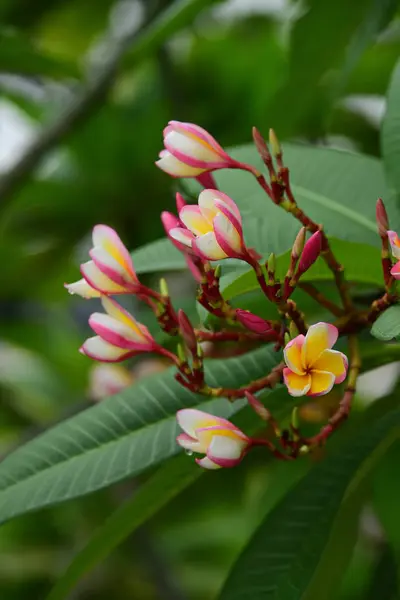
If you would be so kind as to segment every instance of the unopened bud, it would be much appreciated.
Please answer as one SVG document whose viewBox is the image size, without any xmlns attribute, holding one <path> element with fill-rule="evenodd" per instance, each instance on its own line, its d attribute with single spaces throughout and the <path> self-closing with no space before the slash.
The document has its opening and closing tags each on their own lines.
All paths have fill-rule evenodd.
<svg viewBox="0 0 400 600">
<path fill-rule="evenodd" d="M 267 145 L 264 139 L 259 131 L 256 127 L 253 127 L 252 132 L 253 139 L 256 146 L 257 150 L 264 162 L 271 162 L 271 156 Z"/>
<path fill-rule="evenodd" d="M 380 237 L 387 237 L 387 231 L 389 228 L 389 224 L 388 217 L 385 206 L 381 198 L 378 198 L 376 205 L 376 219 L 379 233 Z"/>
<path fill-rule="evenodd" d="M 200 342 L 197 343 L 196 353 L 198 358 L 202 358 L 204 355 L 204 350 Z"/>
<path fill-rule="evenodd" d="M 296 280 L 303 274 L 312 266 L 317 259 L 321 251 L 322 241 L 322 234 L 319 230 L 307 240 L 302 253 L 300 259 L 296 276 Z"/>
<path fill-rule="evenodd" d="M 160 292 L 163 297 L 168 298 L 169 296 L 169 292 L 166 280 L 164 279 L 166 278 L 161 278 L 160 281 L 159 285 L 160 289 Z"/>
<path fill-rule="evenodd" d="M 282 152 L 280 144 L 274 130 L 271 128 L 269 131 L 269 142 L 273 155 L 277 157 L 277 156 L 281 156 Z"/>
<path fill-rule="evenodd" d="M 264 334 L 271 330 L 271 323 L 268 321 L 254 314 L 249 311 L 241 309 L 237 309 L 235 314 L 238 320 L 243 326 L 249 330 L 258 334 Z"/>
<path fill-rule="evenodd" d="M 269 276 L 270 274 L 273 276 L 274 276 L 276 268 L 276 258 L 274 253 L 271 253 L 268 260 L 267 265 L 267 270 Z"/>
<path fill-rule="evenodd" d="M 221 270 L 221 265 L 217 265 L 217 266 L 214 271 L 214 275 L 215 279 L 219 279 L 221 275 L 222 269 Z"/>
<path fill-rule="evenodd" d="M 178 191 L 176 194 L 176 205 L 178 213 L 179 214 L 183 207 L 186 206 L 186 203 L 184 199 L 180 193 Z"/>
<path fill-rule="evenodd" d="M 270 413 L 268 409 L 252 394 L 246 391 L 245 394 L 249 404 L 256 413 L 262 420 L 267 421 L 268 421 L 270 417 Z"/>
<path fill-rule="evenodd" d="M 179 343 L 177 346 L 177 354 L 179 359 L 181 363 L 186 363 L 187 361 L 187 357 L 183 346 Z"/>
<path fill-rule="evenodd" d="M 294 321 L 291 321 L 289 327 L 289 332 L 291 339 L 293 339 L 299 335 L 299 331 Z"/>
<path fill-rule="evenodd" d="M 180 332 L 187 346 L 192 353 L 195 353 L 197 350 L 197 345 L 198 345 L 196 336 L 193 327 L 184 311 L 181 308 L 178 312 L 178 320 Z"/>
<path fill-rule="evenodd" d="M 289 333 L 287 332 L 285 332 L 284 336 L 284 340 L 285 346 L 291 341 L 291 337 Z"/>
<path fill-rule="evenodd" d="M 294 407 L 291 417 L 291 425 L 293 429 L 298 430 L 299 426 L 298 412 L 298 408 L 296 407 Z"/>
<path fill-rule="evenodd" d="M 291 254 L 293 259 L 297 260 L 301 255 L 303 251 L 305 245 L 306 235 L 306 228 L 302 227 L 297 235 L 293 245 L 292 252 Z"/>
</svg>

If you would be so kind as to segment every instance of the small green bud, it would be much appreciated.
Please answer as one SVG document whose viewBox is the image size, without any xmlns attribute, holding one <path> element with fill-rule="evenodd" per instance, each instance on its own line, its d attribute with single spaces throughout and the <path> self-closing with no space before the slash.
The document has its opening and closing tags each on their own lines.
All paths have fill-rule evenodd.
<svg viewBox="0 0 400 600">
<path fill-rule="evenodd" d="M 271 253 L 268 260 L 267 265 L 267 269 L 268 273 L 275 273 L 276 267 L 276 258 L 274 253 Z"/>
<path fill-rule="evenodd" d="M 177 346 L 177 352 L 179 360 L 183 363 L 187 361 L 187 357 L 183 346 L 179 343 Z"/>
<path fill-rule="evenodd" d="M 166 280 L 164 279 L 166 278 L 161 278 L 159 283 L 160 291 L 161 295 L 165 297 L 169 297 L 169 292 Z"/>
<path fill-rule="evenodd" d="M 281 147 L 278 139 L 274 130 L 271 128 L 269 131 L 269 142 L 272 152 L 274 156 L 280 156 L 282 153 Z"/>
<path fill-rule="evenodd" d="M 284 340 L 286 346 L 291 340 L 290 334 L 287 331 L 284 335 Z"/>
<path fill-rule="evenodd" d="M 299 335 L 299 331 L 296 325 L 293 321 L 291 321 L 289 326 L 289 330 L 290 338 L 292 339 L 298 336 Z"/>
<path fill-rule="evenodd" d="M 217 266 L 214 271 L 214 277 L 217 279 L 219 279 L 221 275 L 222 269 L 221 270 L 221 265 L 217 265 Z"/>
</svg>

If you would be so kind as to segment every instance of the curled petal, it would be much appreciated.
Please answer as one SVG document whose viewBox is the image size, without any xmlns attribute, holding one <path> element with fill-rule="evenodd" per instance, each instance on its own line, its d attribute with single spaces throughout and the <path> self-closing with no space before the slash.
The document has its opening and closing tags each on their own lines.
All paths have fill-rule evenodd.
<svg viewBox="0 0 400 600">
<path fill-rule="evenodd" d="M 99 270 L 93 261 L 89 261 L 81 265 L 81 273 L 88 284 L 97 291 L 103 294 L 121 294 L 126 293 L 126 287 L 120 285 L 116 283 Z"/>
<path fill-rule="evenodd" d="M 154 341 L 146 326 L 140 323 L 127 311 L 114 300 L 110 298 L 103 296 L 101 301 L 104 308 L 108 315 L 119 321 L 130 329 L 138 339 L 148 343 L 153 343 Z"/>
<path fill-rule="evenodd" d="M 320 355 L 325 349 L 330 349 L 336 343 L 338 336 L 338 330 L 334 325 L 326 323 L 320 322 L 309 327 L 302 348 L 302 364 L 304 369 L 307 369 L 313 366 L 313 365 Z"/>
<path fill-rule="evenodd" d="M 209 427 L 217 427 L 231 429 L 236 429 L 234 425 L 227 420 L 190 407 L 189 409 L 182 409 L 177 412 L 177 421 L 179 425 L 187 435 L 197 439 L 196 430 Z"/>
<path fill-rule="evenodd" d="M 176 440 L 179 445 L 186 450 L 188 450 L 194 452 L 202 452 L 200 445 L 197 440 L 184 433 L 177 436 Z"/>
<path fill-rule="evenodd" d="M 81 279 L 77 281 L 70 284 L 63 284 L 70 294 L 76 294 L 86 299 L 100 297 L 100 292 L 89 285 L 85 279 Z"/>
<path fill-rule="evenodd" d="M 218 244 L 226 254 L 229 257 L 235 258 L 244 255 L 244 241 L 239 231 L 234 226 L 231 220 L 229 220 L 224 214 L 220 213 L 214 218 L 213 224 L 214 226 L 214 233 Z"/>
<path fill-rule="evenodd" d="M 313 370 L 311 373 L 311 385 L 310 389 L 306 395 L 313 396 L 319 396 L 324 395 L 330 392 L 335 382 L 335 375 L 332 373 L 323 371 Z"/>
<path fill-rule="evenodd" d="M 93 229 L 93 233 L 92 235 L 94 248 L 100 247 L 116 261 L 120 265 L 121 271 L 125 271 L 129 275 L 129 279 L 137 280 L 135 273 L 131 257 L 127 249 L 116 232 L 111 227 L 104 225 L 96 225 Z"/>
<path fill-rule="evenodd" d="M 228 159 L 230 158 L 220 145 L 218 143 L 213 136 L 209 133 L 203 128 L 195 124 L 183 122 L 175 121 L 170 121 L 168 125 L 164 131 L 164 136 L 168 134 L 172 130 L 180 131 L 190 135 L 203 141 L 204 142 L 222 157 Z"/>
<path fill-rule="evenodd" d="M 396 259 L 400 259 L 400 240 L 396 232 L 391 230 L 390 229 L 387 233 L 391 247 L 393 255 Z"/>
<path fill-rule="evenodd" d="M 117 260 L 102 247 L 96 247 L 90 250 L 89 254 L 97 268 L 106 276 L 115 283 L 126 288 L 127 285 L 135 284 L 137 281 L 136 276 L 132 277 L 131 273 L 126 270 Z"/>
<path fill-rule="evenodd" d="M 215 236 L 214 232 L 210 232 L 193 240 L 192 244 L 192 248 L 195 253 L 201 258 L 205 260 L 218 260 L 223 259 L 229 257 L 219 245 Z"/>
<path fill-rule="evenodd" d="M 97 361 L 113 363 L 114 362 L 119 362 L 135 354 L 135 352 L 128 350 L 119 348 L 105 341 L 97 335 L 86 340 L 80 349 L 81 353 Z"/>
<path fill-rule="evenodd" d="M 203 468 L 211 470 L 215 470 L 221 468 L 220 466 L 215 463 L 206 456 L 201 459 L 196 459 L 196 463 Z"/>
<path fill-rule="evenodd" d="M 213 462 L 221 467 L 230 468 L 236 466 L 241 460 L 243 456 L 243 452 L 248 444 L 244 441 L 230 437 L 215 435 L 211 442 L 207 452 L 207 457 Z"/>
<path fill-rule="evenodd" d="M 288 389 L 289 394 L 294 397 L 299 397 L 305 395 L 309 392 L 311 385 L 311 376 L 306 374 L 304 375 L 299 375 L 296 373 L 292 372 L 289 368 L 285 368 L 283 371 L 284 382 Z"/>
<path fill-rule="evenodd" d="M 187 205 L 182 208 L 179 214 L 179 216 L 182 222 L 195 236 L 200 236 L 207 233 L 212 230 L 212 226 L 204 217 L 198 206 L 192 205 Z"/>
<path fill-rule="evenodd" d="M 399 280 L 400 278 L 400 261 L 398 261 L 392 268 L 390 272 L 394 279 Z"/>
<path fill-rule="evenodd" d="M 305 373 L 302 362 L 302 348 L 304 343 L 305 337 L 304 335 L 299 335 L 289 342 L 284 349 L 284 356 L 285 362 L 289 369 L 296 374 L 300 375 L 304 375 Z"/>
<path fill-rule="evenodd" d="M 236 204 L 229 196 L 218 190 L 210 189 L 205 189 L 199 194 L 198 203 L 200 209 L 207 209 L 212 211 L 214 216 L 218 213 L 217 202 L 220 206 L 222 204 L 226 206 L 237 220 L 241 222 L 241 217 L 239 209 Z"/>
<path fill-rule="evenodd" d="M 170 130 L 164 138 L 164 144 L 166 149 L 179 160 L 192 167 L 208 168 L 208 165 L 216 163 L 226 163 L 217 152 L 207 143 L 198 137 L 197 138 L 181 131 L 174 130 Z"/>
<path fill-rule="evenodd" d="M 181 227 L 177 227 L 170 230 L 169 235 L 172 239 L 174 241 L 180 244 L 185 248 L 192 248 L 192 243 L 195 238 L 193 234 L 188 230 Z"/>
<path fill-rule="evenodd" d="M 160 153 L 160 158 L 155 164 L 162 170 L 168 174 L 174 177 L 195 177 L 203 172 L 206 169 L 200 168 L 195 168 L 190 166 L 179 160 L 169 152 L 165 150 Z"/>
<path fill-rule="evenodd" d="M 324 350 L 316 361 L 313 366 L 313 370 L 324 371 L 332 373 L 335 377 L 335 383 L 337 384 L 342 382 L 346 377 L 348 365 L 348 361 L 346 356 L 342 353 L 338 351 L 332 350 Z"/>
<path fill-rule="evenodd" d="M 89 324 L 95 333 L 107 342 L 119 348 L 138 351 L 149 351 L 152 347 L 148 340 L 141 334 L 140 330 L 131 328 L 114 318 L 102 313 L 93 313 L 89 320 Z"/>
</svg>

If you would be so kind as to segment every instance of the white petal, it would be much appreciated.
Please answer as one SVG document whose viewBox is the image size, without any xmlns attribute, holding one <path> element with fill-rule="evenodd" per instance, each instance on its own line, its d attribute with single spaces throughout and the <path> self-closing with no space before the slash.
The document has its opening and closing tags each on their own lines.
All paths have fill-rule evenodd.
<svg viewBox="0 0 400 600">
<path fill-rule="evenodd" d="M 114 362 L 119 360 L 129 352 L 125 349 L 118 348 L 102 340 L 99 336 L 88 338 L 81 347 L 81 352 L 99 361 Z"/>
<path fill-rule="evenodd" d="M 211 460 L 207 457 L 205 457 L 201 459 L 196 459 L 197 464 L 202 467 L 207 469 L 214 470 L 221 468 L 220 466 L 216 464 Z"/>
<path fill-rule="evenodd" d="M 223 251 L 217 242 L 214 232 L 210 232 L 197 238 L 195 244 L 202 254 L 210 260 L 217 260 L 227 258 L 227 254 Z"/>
<path fill-rule="evenodd" d="M 217 435 L 213 437 L 208 450 L 208 454 L 212 457 L 220 459 L 237 460 L 241 457 L 243 450 L 246 446 L 247 442 L 239 438 L 234 438 L 226 436 L 221 436 Z"/>
<path fill-rule="evenodd" d="M 178 436 L 177 437 L 177 443 L 183 448 L 187 450 L 189 450 L 193 452 L 201 452 L 201 449 L 199 443 L 186 434 L 182 434 Z"/>
<path fill-rule="evenodd" d="M 102 247 L 96 246 L 90 250 L 90 254 L 91 258 L 106 266 L 115 271 L 120 275 L 127 275 L 126 270 L 114 257 Z"/>
<path fill-rule="evenodd" d="M 180 161 L 168 152 L 163 152 L 161 158 L 155 163 L 160 169 L 169 174 L 176 177 L 193 177 L 198 175 L 205 171 L 204 169 L 191 167 Z"/>
<path fill-rule="evenodd" d="M 103 293 L 118 293 L 125 292 L 125 288 L 115 283 L 101 272 L 98 268 L 93 261 L 89 261 L 81 265 L 81 271 L 88 283 Z"/>
<path fill-rule="evenodd" d="M 192 246 L 193 235 L 188 231 L 182 228 L 172 228 L 169 232 L 170 237 L 188 247 Z"/>
<path fill-rule="evenodd" d="M 107 330 L 112 333 L 129 341 L 140 343 L 146 343 L 146 339 L 140 332 L 140 330 L 136 330 L 116 319 L 106 314 L 100 313 L 93 313 L 90 318 L 90 325 L 99 335 L 103 335 L 95 329 L 96 325 Z"/>
<path fill-rule="evenodd" d="M 225 241 L 235 252 L 240 253 L 242 250 L 242 241 L 241 237 L 239 233 L 228 218 L 224 214 L 220 213 L 214 218 L 214 229 L 218 229 L 219 234 L 222 236 Z"/>
<path fill-rule="evenodd" d="M 91 287 L 86 281 L 84 278 L 70 284 L 65 284 L 65 287 L 71 295 L 76 294 L 84 298 L 92 298 L 100 296 L 100 292 Z"/>
<path fill-rule="evenodd" d="M 193 135 L 186 133 L 186 134 L 181 131 L 170 131 L 165 138 L 164 142 L 170 146 L 172 150 L 176 150 L 188 156 L 199 160 L 211 162 L 221 161 L 221 157 L 207 144 Z"/>
<path fill-rule="evenodd" d="M 219 425 L 218 419 L 212 415 L 196 409 L 182 409 L 177 412 L 177 421 L 182 430 L 191 437 L 197 439 L 196 430 L 201 428 L 215 426 Z"/>
</svg>

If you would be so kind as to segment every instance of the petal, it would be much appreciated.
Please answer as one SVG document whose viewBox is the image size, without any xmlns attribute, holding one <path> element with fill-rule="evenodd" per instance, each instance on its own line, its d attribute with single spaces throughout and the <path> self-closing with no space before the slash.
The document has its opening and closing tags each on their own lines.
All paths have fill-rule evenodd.
<svg viewBox="0 0 400 600">
<path fill-rule="evenodd" d="M 68 291 L 72 295 L 76 294 L 82 297 L 87 299 L 96 297 L 100 297 L 100 292 L 89 285 L 85 279 L 81 279 L 77 281 L 70 284 L 64 284 L 64 286 Z"/>
<path fill-rule="evenodd" d="M 189 230 L 179 227 L 178 228 L 174 228 L 169 231 L 169 235 L 172 240 L 175 241 L 188 248 L 192 248 L 192 241 L 195 239 L 193 234 Z"/>
<path fill-rule="evenodd" d="M 138 341 L 140 340 L 148 342 L 153 340 L 153 339 L 148 330 L 144 325 L 140 323 L 127 311 L 114 300 L 103 296 L 102 299 L 102 305 L 108 315 L 119 321 L 130 329 L 132 333 L 136 336 Z"/>
<path fill-rule="evenodd" d="M 296 374 L 301 375 L 305 375 L 305 372 L 302 365 L 301 354 L 302 347 L 305 339 L 305 335 L 299 335 L 289 342 L 284 349 L 284 358 L 287 366 L 290 370 Z"/>
<path fill-rule="evenodd" d="M 320 355 L 325 349 L 330 349 L 335 343 L 338 337 L 338 331 L 335 326 L 324 322 L 320 322 L 313 325 L 308 329 L 302 349 L 302 360 L 303 368 L 307 369 L 313 366 L 313 365 Z"/>
<path fill-rule="evenodd" d="M 201 212 L 199 206 L 187 205 L 182 208 L 179 214 L 180 219 L 187 228 L 196 235 L 199 236 L 207 233 L 212 230 L 210 223 L 205 219 Z"/>
<path fill-rule="evenodd" d="M 165 129 L 163 133 L 164 137 L 171 131 L 176 131 L 184 133 L 202 141 L 223 157 L 230 158 L 227 154 L 210 133 L 201 127 L 195 124 L 184 122 L 176 121 L 172 120 Z"/>
<path fill-rule="evenodd" d="M 400 259 L 400 240 L 396 232 L 390 230 L 386 233 L 388 234 L 389 241 L 391 245 L 392 253 L 395 258 Z"/>
<path fill-rule="evenodd" d="M 394 279 L 399 280 L 400 278 L 400 261 L 398 261 L 392 268 L 390 272 Z"/>
<path fill-rule="evenodd" d="M 179 445 L 186 450 L 189 450 L 195 452 L 201 452 L 200 447 L 200 446 L 197 440 L 184 433 L 177 436 L 176 440 Z"/>
<path fill-rule="evenodd" d="M 80 352 L 93 359 L 104 362 L 118 362 L 134 355 L 134 352 L 124 349 L 119 348 L 106 342 L 97 335 L 86 340 L 80 349 Z"/>
<path fill-rule="evenodd" d="M 229 468 L 237 465 L 241 460 L 243 456 L 243 453 L 248 444 L 242 440 L 235 438 L 225 436 L 215 435 L 212 440 L 207 452 L 207 455 L 210 460 L 222 467 Z"/>
<path fill-rule="evenodd" d="M 130 283 L 136 283 L 136 277 L 133 277 L 125 267 L 120 264 L 117 260 L 102 247 L 98 246 L 91 249 L 89 254 L 95 264 L 101 272 L 118 285 L 125 286 Z"/>
<path fill-rule="evenodd" d="M 228 422 L 229 428 L 224 424 L 212 425 L 199 428 L 196 429 L 196 437 L 200 444 L 202 452 L 206 453 L 214 437 L 217 435 L 221 437 L 227 437 L 231 439 L 234 439 L 244 447 L 248 445 L 249 441 L 249 438 L 232 424 Z"/>
<path fill-rule="evenodd" d="M 206 169 L 200 168 L 195 168 L 187 165 L 173 156 L 170 152 L 166 151 L 162 151 L 160 154 L 160 158 L 155 164 L 162 170 L 170 175 L 174 177 L 195 177 L 203 172 Z"/>
<path fill-rule="evenodd" d="M 126 388 L 133 383 L 134 379 L 132 373 L 124 367 L 110 364 L 99 364 L 93 366 L 90 372 L 90 387 L 89 391 L 90 397 L 96 400 L 100 400 L 108 396 L 114 395 Z"/>
<path fill-rule="evenodd" d="M 207 457 L 205 457 L 201 459 L 196 459 L 196 463 L 200 466 L 206 469 L 215 470 L 221 468 L 220 466 L 215 463 L 206 456 Z"/>
<path fill-rule="evenodd" d="M 196 409 L 188 408 L 190 409 L 182 409 L 177 412 L 177 422 L 184 432 L 190 436 L 197 439 L 196 430 L 199 429 L 213 426 L 222 427 L 229 429 L 236 429 L 232 423 L 227 420 Z"/>
<path fill-rule="evenodd" d="M 310 389 L 307 394 L 309 396 L 318 396 L 326 394 L 330 392 L 335 382 L 335 375 L 329 372 L 314 370 L 312 370 L 311 375 L 311 385 Z"/>
<path fill-rule="evenodd" d="M 104 294 L 117 294 L 126 293 L 126 287 L 119 285 L 102 273 L 94 263 L 93 261 L 89 261 L 81 265 L 81 273 L 89 285 L 98 291 Z"/>
<path fill-rule="evenodd" d="M 145 351 L 150 349 L 151 345 L 145 337 L 133 329 L 122 323 L 118 320 L 106 314 L 100 313 L 93 313 L 89 319 L 89 324 L 95 333 L 110 344 L 111 344 L 120 348 L 130 349 L 138 351 Z"/>
<path fill-rule="evenodd" d="M 340 383 L 346 378 L 348 363 L 347 357 L 342 353 L 338 351 L 332 350 L 324 350 L 314 364 L 312 368 L 320 371 L 324 371 L 335 374 L 335 383 Z"/>
<path fill-rule="evenodd" d="M 135 273 L 131 257 L 127 249 L 114 229 L 105 225 L 98 225 L 93 228 L 92 240 L 93 238 L 93 246 L 102 248 L 135 280 L 137 279 Z"/>
<path fill-rule="evenodd" d="M 185 131 L 179 131 L 175 129 L 168 132 L 164 139 L 164 144 L 167 150 L 173 154 L 178 153 L 182 155 L 182 159 L 179 155 L 180 160 L 185 160 L 196 159 L 205 162 L 213 162 L 222 160 L 220 156 L 212 147 L 197 136 Z M 198 166 L 194 164 L 191 166 Z"/>
<path fill-rule="evenodd" d="M 213 232 L 211 232 L 197 238 L 192 242 L 192 246 L 193 250 L 199 254 L 201 258 L 208 260 L 217 260 L 225 258 L 228 256 L 222 249 L 219 245 Z"/>
<path fill-rule="evenodd" d="M 237 256 L 239 255 L 243 255 L 244 249 L 244 242 L 242 237 L 229 219 L 224 214 L 220 213 L 214 218 L 213 224 L 215 236 L 219 245 L 228 256 L 233 255 Z"/>
<path fill-rule="evenodd" d="M 229 196 L 218 190 L 211 189 L 207 189 L 200 192 L 198 200 L 198 204 L 201 209 L 207 209 L 212 210 L 216 214 L 218 210 L 216 203 L 223 204 L 227 207 L 230 212 L 241 222 L 241 215 L 239 209 L 236 204 Z"/>
<path fill-rule="evenodd" d="M 299 397 L 307 394 L 311 386 L 311 379 L 310 375 L 299 375 L 293 372 L 290 369 L 286 368 L 283 371 L 284 382 L 288 389 L 289 394 L 295 397 Z"/>
</svg>

